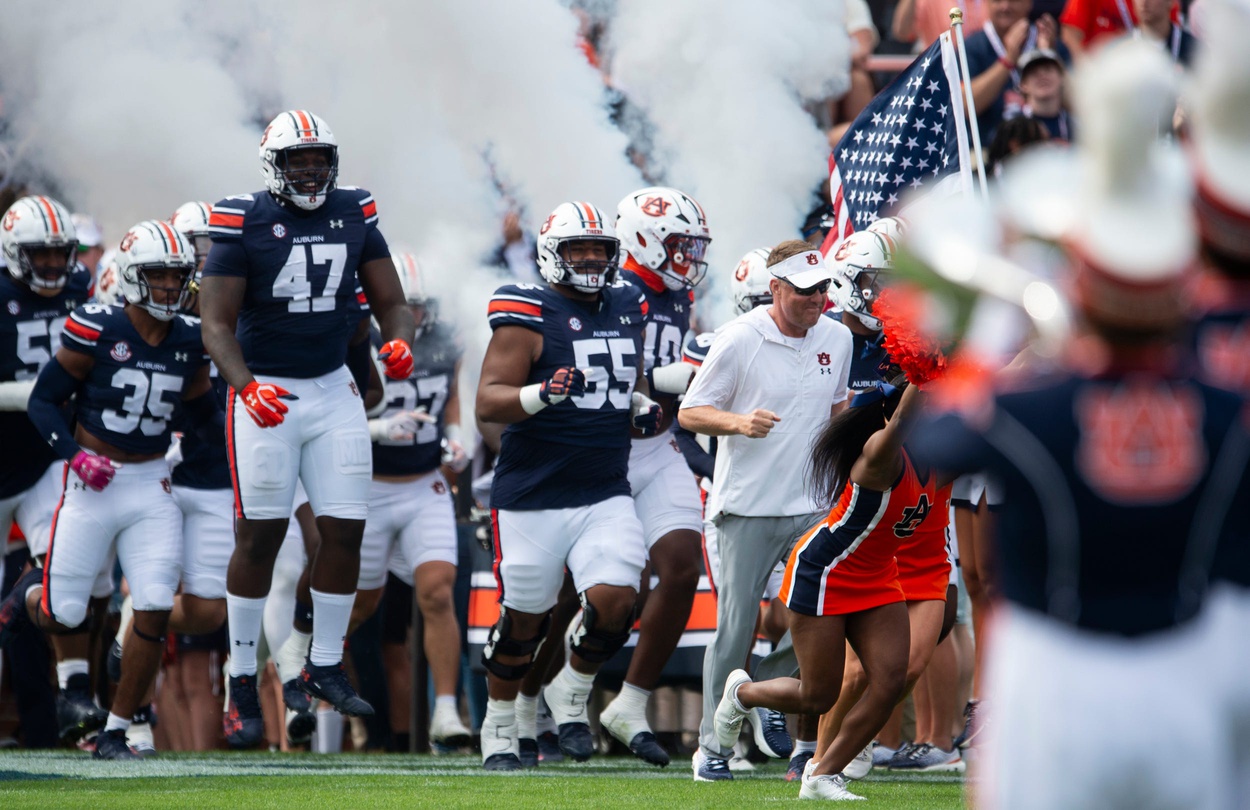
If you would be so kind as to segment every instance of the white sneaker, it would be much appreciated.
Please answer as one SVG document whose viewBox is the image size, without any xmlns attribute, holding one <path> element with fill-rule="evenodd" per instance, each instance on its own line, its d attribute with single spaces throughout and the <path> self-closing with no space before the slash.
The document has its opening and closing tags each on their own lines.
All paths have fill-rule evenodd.
<svg viewBox="0 0 1250 810">
<path fill-rule="evenodd" d="M 815 769 L 819 764 L 818 760 L 813 758 L 808 760 L 803 769 L 802 778 L 806 779 L 811 776 Z"/>
<path fill-rule="evenodd" d="M 148 757 L 155 756 L 157 752 L 154 742 L 154 737 L 150 723 L 132 723 L 126 734 L 128 744 L 140 757 Z"/>
<path fill-rule="evenodd" d="M 870 742 L 846 767 L 843 771 L 843 775 L 849 780 L 858 780 L 863 778 L 869 774 L 873 767 L 873 744 Z"/>
<path fill-rule="evenodd" d="M 841 801 L 857 801 L 866 800 L 866 798 L 852 793 L 847 789 L 845 778 L 840 774 L 827 774 L 819 776 L 804 775 L 799 795 L 800 799 L 807 799 Z"/>
<path fill-rule="evenodd" d="M 433 714 L 431 721 L 429 734 L 431 741 L 450 748 L 460 748 L 469 745 L 471 741 L 471 733 L 464 725 L 458 713 L 454 708 L 444 705 L 437 705 Z"/>
<path fill-rule="evenodd" d="M 733 756 L 729 759 L 728 766 L 731 771 L 738 772 L 754 771 L 756 766 L 745 757 L 746 750 L 743 743 L 740 739 L 734 746 L 734 751 Z"/>
<path fill-rule="evenodd" d="M 750 677 L 743 669 L 736 669 L 731 672 L 726 681 L 723 695 L 714 714 L 713 725 L 719 742 L 723 749 L 732 749 L 740 736 L 742 723 L 749 711 L 740 710 L 735 703 L 735 694 L 738 687 L 743 684 L 753 682 Z"/>
</svg>

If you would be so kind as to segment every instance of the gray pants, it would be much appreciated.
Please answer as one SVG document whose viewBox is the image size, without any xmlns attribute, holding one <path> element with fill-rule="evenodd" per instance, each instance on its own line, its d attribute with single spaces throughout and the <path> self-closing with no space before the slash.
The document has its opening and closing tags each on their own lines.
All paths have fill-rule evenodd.
<svg viewBox="0 0 1250 810">
<path fill-rule="evenodd" d="M 722 696 L 726 680 L 732 670 L 743 667 L 754 639 L 760 601 L 770 574 L 778 561 L 788 554 L 798 538 L 825 517 L 825 513 L 783 517 L 747 517 L 723 514 L 714 519 L 718 529 L 720 567 L 717 577 L 717 627 L 706 649 L 703 672 L 703 716 L 700 728 L 700 746 L 707 756 L 729 758 L 733 750 L 720 748 L 713 726 L 713 715 Z"/>
</svg>

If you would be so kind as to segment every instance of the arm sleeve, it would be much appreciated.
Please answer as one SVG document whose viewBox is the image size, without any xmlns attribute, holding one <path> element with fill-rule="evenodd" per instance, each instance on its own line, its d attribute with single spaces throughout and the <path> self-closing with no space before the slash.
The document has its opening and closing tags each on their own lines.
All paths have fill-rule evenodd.
<svg viewBox="0 0 1250 810">
<path fill-rule="evenodd" d="M 203 269 L 203 276 L 223 276 L 242 277 L 247 275 L 248 261 L 246 251 L 241 242 L 226 242 L 218 241 L 218 237 L 214 235 L 211 247 Z"/>
<path fill-rule="evenodd" d="M 681 404 L 682 409 L 710 405 L 720 410 L 726 410 L 736 392 L 739 373 L 739 350 L 731 332 L 722 333 L 713 343 L 702 366 L 695 375 Z"/>
<path fill-rule="evenodd" d="M 696 434 L 681 427 L 675 423 L 673 429 L 674 439 L 690 470 L 698 476 L 712 480 L 715 463 L 715 456 L 704 450 L 697 440 Z"/>
<path fill-rule="evenodd" d="M 36 381 L 28 406 L 29 418 L 44 439 L 50 444 L 57 456 L 70 461 L 82 449 L 73 438 L 73 432 L 60 407 L 77 391 L 80 382 L 67 372 L 54 356 L 44 367 Z"/>
</svg>

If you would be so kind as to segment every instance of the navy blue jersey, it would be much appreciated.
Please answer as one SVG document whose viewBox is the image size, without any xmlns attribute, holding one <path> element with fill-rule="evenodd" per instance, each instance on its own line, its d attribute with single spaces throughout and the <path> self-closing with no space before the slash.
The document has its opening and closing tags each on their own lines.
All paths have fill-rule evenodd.
<svg viewBox="0 0 1250 810">
<path fill-rule="evenodd" d="M 230 489 L 232 486 L 224 431 L 214 433 L 211 440 L 207 440 L 192 422 L 185 410 L 180 409 L 174 420 L 174 429 L 182 433 L 181 450 L 183 460 L 172 472 L 173 485 L 205 490 Z M 210 364 L 210 378 L 212 385 L 212 392 L 222 413 L 227 412 L 229 384 L 218 374 L 214 365 Z"/>
<path fill-rule="evenodd" d="M 373 443 L 373 471 L 375 475 L 399 476 L 420 474 L 436 469 L 441 463 L 447 400 L 454 380 L 455 368 L 463 352 L 452 327 L 439 323 L 431 329 L 419 334 L 412 348 L 414 359 L 414 372 L 407 380 L 384 379 L 386 408 L 382 416 L 389 417 L 401 411 L 411 411 L 420 407 L 437 420 L 436 424 L 420 422 L 412 440 L 406 441 L 383 440 Z M 375 347 L 380 348 L 384 342 L 376 330 L 372 336 Z"/>
<path fill-rule="evenodd" d="M 662 286 L 659 290 L 647 284 L 646 280 L 631 272 L 623 271 L 624 278 L 644 297 L 647 304 L 647 321 L 644 336 L 644 371 L 650 381 L 653 369 L 680 362 L 682 358 L 683 340 L 690 327 L 691 308 L 693 303 L 693 292 L 689 290 L 672 291 Z"/>
<path fill-rule="evenodd" d="M 1195 321 L 1192 333 L 1192 347 L 1201 376 L 1210 384 L 1235 391 L 1250 399 L 1250 283 L 1242 283 L 1226 291 L 1221 300 L 1206 311 Z M 1250 588 L 1250 541 L 1231 532 L 1221 544 L 1216 561 L 1215 576 Z M 1250 520 L 1250 504 L 1242 504 L 1245 509 L 1244 520 Z"/>
<path fill-rule="evenodd" d="M 848 389 L 852 392 L 862 391 L 875 386 L 881 379 L 877 367 L 887 356 L 882 343 L 883 335 L 879 333 L 869 336 L 862 335 L 852 330 L 853 350 L 848 378 Z M 843 324 L 842 311 L 828 310 L 823 316 Z"/>
<path fill-rule="evenodd" d="M 189 384 L 199 368 L 209 362 L 202 343 L 199 319 L 180 314 L 171 321 L 171 330 L 159 346 L 151 346 L 142 339 L 121 307 L 87 304 L 76 309 L 65 322 L 62 338 L 63 347 L 89 355 L 96 361 L 87 379 L 80 384 L 73 408 L 79 425 L 92 435 L 123 451 L 139 454 L 164 454 L 170 443 L 173 420 Z"/>
<path fill-rule="evenodd" d="M 64 287 L 53 297 L 40 297 L 27 285 L 12 278 L 6 270 L 0 270 L 0 382 L 32 380 L 61 346 L 61 332 L 66 318 L 73 309 L 88 300 L 91 284 L 91 274 L 80 263 L 70 274 Z M 0 437 L 4 450 L 0 455 L 0 498 L 10 497 L 28 489 L 57 457 L 23 411 L 0 411 Z"/>
<path fill-rule="evenodd" d="M 245 277 L 247 288 L 236 331 L 247 366 L 254 374 L 299 378 L 322 376 L 344 365 L 349 341 L 369 307 L 357 277 L 360 264 L 389 256 L 388 246 L 377 227 L 376 205 L 367 190 L 342 188 L 331 192 L 323 205 L 311 212 L 283 203 L 268 192 L 229 197 L 213 205 L 209 228 L 213 244 L 202 273 L 206 276 Z"/>
<path fill-rule="evenodd" d="M 682 352 L 682 360 L 700 368 L 706 358 L 715 337 L 715 332 L 704 332 L 691 335 L 684 345 Z"/>
<path fill-rule="evenodd" d="M 1086 629 L 1128 636 L 1158 631 L 1192 618 L 1201 606 L 1218 540 L 1234 531 L 1247 541 L 1245 522 L 1236 525 L 1236 508 L 1250 500 L 1250 483 L 1245 476 L 1245 456 L 1250 447 L 1243 399 L 1183 376 L 1166 379 L 1141 375 L 1090 379 L 1065 373 L 1036 381 L 1029 388 L 997 396 L 993 408 L 975 428 L 951 414 L 918 426 L 907 446 L 923 463 L 954 472 L 990 471 L 1004 486 L 995 553 L 1003 595 L 1012 603 Z"/>
<path fill-rule="evenodd" d="M 627 476 L 630 441 L 630 408 L 643 342 L 648 303 L 635 287 L 623 283 L 606 288 L 595 302 L 574 301 L 547 287 L 519 283 L 498 288 L 487 309 L 492 330 L 504 326 L 517 326 L 539 332 L 543 339 L 542 353 L 531 368 L 526 385 L 548 380 L 560 367 L 575 366 L 587 374 L 586 392 L 582 397 L 569 398 L 505 428 L 490 501 L 494 508 L 534 510 L 582 506 L 630 493 Z"/>
</svg>

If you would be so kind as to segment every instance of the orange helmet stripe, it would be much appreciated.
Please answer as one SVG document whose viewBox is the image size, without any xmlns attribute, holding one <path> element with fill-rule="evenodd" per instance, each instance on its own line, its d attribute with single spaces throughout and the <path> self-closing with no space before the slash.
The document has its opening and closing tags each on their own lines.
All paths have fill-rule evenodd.
<svg viewBox="0 0 1250 810">
<path fill-rule="evenodd" d="M 49 220 L 52 234 L 57 235 L 61 233 L 62 227 L 54 207 L 46 197 L 37 195 L 36 199 L 38 203 L 44 210 Z"/>
</svg>

